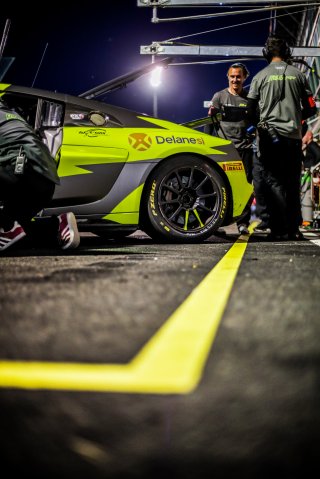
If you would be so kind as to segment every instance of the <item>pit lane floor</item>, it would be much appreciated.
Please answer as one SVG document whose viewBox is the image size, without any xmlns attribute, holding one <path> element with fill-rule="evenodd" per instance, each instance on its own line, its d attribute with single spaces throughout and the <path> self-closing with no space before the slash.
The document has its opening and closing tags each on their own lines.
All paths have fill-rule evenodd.
<svg viewBox="0 0 320 479">
<path fill-rule="evenodd" d="M 268 477 L 276 472 L 283 477 L 305 477 L 318 462 L 319 448 L 319 256 L 319 235 L 310 233 L 303 242 L 269 243 L 253 237 L 240 237 L 232 232 L 224 236 L 215 236 L 201 245 L 158 245 L 142 234 L 130 237 L 120 243 L 87 236 L 82 237 L 80 249 L 70 252 L 31 248 L 8 253 L 0 258 L 1 278 L 0 386 L 1 422 L 1 463 L 11 474 L 24 472 L 36 477 L 124 478 L 167 477 L 172 478 Z"/>
</svg>

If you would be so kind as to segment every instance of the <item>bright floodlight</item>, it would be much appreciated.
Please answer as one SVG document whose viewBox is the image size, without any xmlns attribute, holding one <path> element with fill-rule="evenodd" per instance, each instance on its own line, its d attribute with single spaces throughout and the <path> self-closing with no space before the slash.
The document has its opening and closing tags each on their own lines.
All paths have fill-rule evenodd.
<svg viewBox="0 0 320 479">
<path fill-rule="evenodd" d="M 161 83 L 161 73 L 164 67 L 158 66 L 151 72 L 150 84 L 154 87 L 158 87 Z"/>
</svg>

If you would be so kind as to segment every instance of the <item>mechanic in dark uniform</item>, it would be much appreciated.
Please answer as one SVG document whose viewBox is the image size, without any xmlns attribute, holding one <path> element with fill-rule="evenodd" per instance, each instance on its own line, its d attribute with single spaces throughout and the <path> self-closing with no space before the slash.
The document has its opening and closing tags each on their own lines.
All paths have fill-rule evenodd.
<svg viewBox="0 0 320 479">
<path fill-rule="evenodd" d="M 250 125 L 247 113 L 248 103 L 247 96 L 249 92 L 242 86 L 249 75 L 249 71 L 243 63 L 234 63 L 229 68 L 227 74 L 229 85 L 228 87 L 215 93 L 212 99 L 208 114 L 213 117 L 219 118 L 219 121 L 214 121 L 215 129 L 210 130 L 206 129 L 205 132 L 210 134 L 214 133 L 233 142 L 243 162 L 248 182 L 253 184 L 255 189 L 255 180 L 253 177 L 253 144 L 248 135 L 247 129 Z M 249 204 L 244 217 L 237 222 L 239 232 L 243 234 L 249 234 L 248 227 L 250 223 L 251 211 Z M 256 196 L 257 208 L 257 213 L 260 219 L 266 210 L 261 201 Z"/>
<path fill-rule="evenodd" d="M 54 193 L 56 184 L 60 183 L 57 171 L 57 165 L 46 146 L 41 140 L 30 125 L 15 111 L 11 109 L 0 99 L 0 252 L 6 249 L 19 241 L 32 231 L 31 219 L 50 203 Z M 55 219 L 57 228 L 58 240 L 62 249 L 79 246 L 79 235 L 73 213 L 64 213 Z"/>
<path fill-rule="evenodd" d="M 289 239 L 298 240 L 303 238 L 298 228 L 302 222 L 300 198 L 300 183 L 302 164 L 302 121 L 316 114 L 316 106 L 306 76 L 298 69 L 291 65 L 291 50 L 285 39 L 271 35 L 266 42 L 263 53 L 269 64 L 266 68 L 257 73 L 252 80 L 248 96 L 249 104 L 249 113 L 254 113 L 258 104 L 260 113 L 260 119 L 258 125 L 258 151 L 257 160 L 263 173 L 266 185 L 266 194 L 265 198 L 270 214 L 271 239 L 285 240 Z"/>
</svg>

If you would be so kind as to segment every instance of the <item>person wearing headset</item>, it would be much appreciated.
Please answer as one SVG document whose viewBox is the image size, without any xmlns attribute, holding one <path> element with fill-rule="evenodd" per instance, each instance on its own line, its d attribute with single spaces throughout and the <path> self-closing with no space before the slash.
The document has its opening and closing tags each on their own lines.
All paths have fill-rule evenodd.
<svg viewBox="0 0 320 479">
<path fill-rule="evenodd" d="M 228 69 L 227 73 L 228 83 L 228 87 L 214 94 L 211 103 L 208 113 L 214 120 L 211 129 L 206 128 L 205 132 L 210 134 L 214 133 L 233 142 L 243 162 L 248 182 L 255 184 L 255 180 L 252 175 L 253 169 L 253 145 L 248 134 L 247 129 L 250 125 L 247 114 L 248 102 L 247 98 L 248 92 L 243 86 L 245 81 L 249 76 L 249 72 L 246 66 L 242 63 L 233 63 Z M 245 210 L 245 215 L 237 221 L 238 230 L 242 234 L 249 234 L 248 227 L 250 223 L 251 212 L 250 203 Z M 264 214 L 265 208 L 256 196 L 257 210 L 259 217 Z"/>
<path fill-rule="evenodd" d="M 299 229 L 302 222 L 300 198 L 300 183 L 302 163 L 301 153 L 302 143 L 302 121 L 316 114 L 316 105 L 306 77 L 299 69 L 292 65 L 292 54 L 291 49 L 285 39 L 270 34 L 267 40 L 262 52 L 269 65 L 256 74 L 252 80 L 248 96 L 249 113 L 253 117 L 258 104 L 259 112 L 259 121 L 257 125 L 258 134 L 257 145 L 258 149 L 257 158 L 257 166 L 264 177 L 264 191 L 265 199 L 270 215 L 270 240 L 299 240 L 304 238 Z"/>
</svg>

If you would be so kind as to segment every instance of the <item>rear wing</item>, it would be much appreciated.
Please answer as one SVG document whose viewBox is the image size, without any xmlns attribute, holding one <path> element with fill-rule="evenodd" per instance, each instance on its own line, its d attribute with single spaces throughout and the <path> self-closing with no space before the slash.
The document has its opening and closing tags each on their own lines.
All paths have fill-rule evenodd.
<svg viewBox="0 0 320 479">
<path fill-rule="evenodd" d="M 97 97 L 115 90 L 126 87 L 127 84 L 152 71 L 157 67 L 161 66 L 166 67 L 172 62 L 173 58 L 165 58 L 165 59 L 149 64 L 139 69 L 135 70 L 131 72 L 118 77 L 114 79 L 99 85 L 89 90 L 78 95 L 80 97 L 88 99 L 93 99 Z"/>
</svg>

